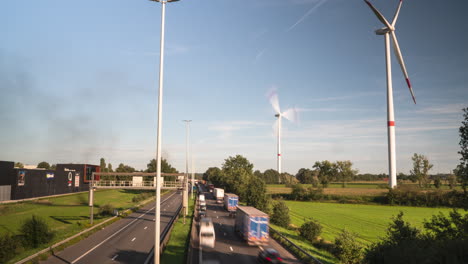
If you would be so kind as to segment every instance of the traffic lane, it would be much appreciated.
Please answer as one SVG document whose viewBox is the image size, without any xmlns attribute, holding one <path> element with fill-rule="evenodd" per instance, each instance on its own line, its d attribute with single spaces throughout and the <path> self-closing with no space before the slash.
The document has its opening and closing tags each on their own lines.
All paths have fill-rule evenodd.
<svg viewBox="0 0 468 264">
<path fill-rule="evenodd" d="M 154 212 L 150 216 L 151 209 L 154 205 L 154 203 L 150 203 L 128 216 L 98 231 L 90 236 L 75 244 L 66 248 L 57 254 L 53 255 L 46 260 L 40 263 L 70 263 L 72 262 L 81 256 L 86 252 L 95 247 L 99 248 L 99 244 L 118 232 L 123 232 L 122 228 L 129 227 L 138 222 L 136 221 L 150 223 L 147 229 L 151 227 L 154 231 Z M 168 193 L 162 197 L 163 200 L 176 195 L 175 193 Z"/>
<path fill-rule="evenodd" d="M 143 263 L 154 244 L 154 225 L 155 213 L 153 208 L 150 213 L 144 214 L 142 218 L 132 225 L 125 229 L 95 250 L 94 250 L 75 263 L 79 264 L 92 263 L 112 263 L 116 262 L 121 263 Z M 165 206 L 166 212 L 161 212 L 161 231 L 166 227 L 178 208 L 182 200 L 180 195 L 176 193 L 161 205 L 162 210 Z"/>
<path fill-rule="evenodd" d="M 202 263 L 255 263 L 258 250 L 256 247 L 248 246 L 245 241 L 236 234 L 234 228 L 234 218 L 230 217 L 228 212 L 225 211 L 222 204 L 217 204 L 212 193 L 205 193 L 207 200 L 207 217 L 212 217 L 216 235 L 216 239 L 215 248 L 212 249 L 208 248 L 203 248 L 199 249 L 200 258 Z"/>
<path fill-rule="evenodd" d="M 292 254 L 280 245 L 277 241 L 272 238 L 269 239 L 269 244 L 263 247 L 249 246 L 235 231 L 235 218 L 229 216 L 229 213 L 224 209 L 223 204 L 219 204 L 215 202 L 214 195 L 211 194 L 207 203 L 207 210 L 211 211 L 206 215 L 212 218 L 215 225 L 216 239 L 215 249 L 221 252 L 238 252 L 235 260 L 251 261 L 255 262 L 259 252 L 260 252 L 261 248 L 272 248 L 278 251 L 285 263 L 301 263 L 301 261 L 297 260 Z M 228 258 L 227 262 L 233 261 Z M 220 245 L 218 248 L 218 241 Z M 239 254 L 240 251 L 243 254 Z"/>
</svg>

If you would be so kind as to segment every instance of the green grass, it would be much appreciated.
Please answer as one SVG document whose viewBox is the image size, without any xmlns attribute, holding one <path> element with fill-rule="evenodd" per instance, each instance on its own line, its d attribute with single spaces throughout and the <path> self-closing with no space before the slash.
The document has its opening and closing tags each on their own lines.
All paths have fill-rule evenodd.
<svg viewBox="0 0 468 264">
<path fill-rule="evenodd" d="M 170 264 L 175 263 L 186 263 L 186 256 L 189 244 L 190 239 L 190 235 L 193 218 L 194 208 L 194 199 L 189 199 L 189 207 L 188 214 L 186 220 L 186 225 L 183 224 L 183 218 L 181 217 L 177 220 L 172 230 L 170 239 L 162 255 L 161 259 L 161 263 L 166 263 Z"/>
<path fill-rule="evenodd" d="M 446 208 L 432 208 L 418 207 L 396 206 L 372 205 L 350 204 L 324 203 L 310 202 L 285 201 L 289 208 L 292 223 L 297 226 L 303 225 L 304 221 L 310 218 L 315 218 L 323 225 L 322 238 L 329 241 L 334 241 L 335 236 L 343 229 L 356 233 L 358 237 L 358 241 L 364 244 L 368 244 L 378 241 L 380 237 L 384 237 L 392 216 L 396 216 L 400 211 L 404 211 L 404 219 L 416 227 L 422 228 L 424 219 L 429 220 L 432 215 L 442 212 L 447 215 L 452 209 Z"/>
<path fill-rule="evenodd" d="M 286 237 L 295 244 L 306 251 L 313 256 L 325 264 L 338 263 L 338 260 L 329 252 L 325 250 L 318 249 L 311 245 L 311 243 L 306 241 L 306 240 L 299 236 L 297 232 L 280 227 L 270 223 L 270 227 L 271 226 L 276 230 Z"/>
<path fill-rule="evenodd" d="M 89 219 L 90 209 L 88 205 L 88 193 L 77 194 L 59 197 L 47 198 L 31 201 L 10 204 L 0 205 L 0 235 L 8 232 L 17 234 L 20 227 L 25 220 L 34 214 L 43 218 L 55 234 L 54 239 L 48 244 L 36 249 L 31 249 L 23 252 L 13 259 L 17 261 L 38 251 L 73 235 L 89 227 Z M 100 190 L 95 192 L 94 214 L 95 212 L 94 224 L 100 223 L 110 217 L 97 217 L 99 206 L 108 203 L 120 210 L 131 208 L 137 204 L 132 202 L 132 198 L 142 192 L 137 190 Z"/>
</svg>

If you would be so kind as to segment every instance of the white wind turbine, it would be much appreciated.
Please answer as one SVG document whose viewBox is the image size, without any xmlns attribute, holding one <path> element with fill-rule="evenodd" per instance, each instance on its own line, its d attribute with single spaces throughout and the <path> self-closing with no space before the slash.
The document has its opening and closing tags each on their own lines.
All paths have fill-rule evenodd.
<svg viewBox="0 0 468 264">
<path fill-rule="evenodd" d="M 391 24 L 384 17 L 368 0 L 364 0 L 372 10 L 380 21 L 386 26 L 375 31 L 376 35 L 384 35 L 385 39 L 385 51 L 387 78 L 387 104 L 388 138 L 389 171 L 389 182 L 390 188 L 394 188 L 397 184 L 396 177 L 395 131 L 395 127 L 393 101 L 392 81 L 390 49 L 390 34 L 393 41 L 393 46 L 395 54 L 400 65 L 414 103 L 416 104 L 415 98 L 407 72 L 395 33 L 395 26 L 402 4 L 402 0 L 400 0 L 399 4 Z"/>
<path fill-rule="evenodd" d="M 281 149 L 281 129 L 282 119 L 283 117 L 292 122 L 296 122 L 296 116 L 297 110 L 294 108 L 287 109 L 286 111 L 282 112 L 280 110 L 278 96 L 275 90 L 273 90 L 269 95 L 269 100 L 275 112 L 275 117 L 277 117 L 277 121 L 276 121 L 274 126 L 277 133 L 277 170 L 280 175 L 282 173 L 281 160 L 282 162 Z"/>
</svg>

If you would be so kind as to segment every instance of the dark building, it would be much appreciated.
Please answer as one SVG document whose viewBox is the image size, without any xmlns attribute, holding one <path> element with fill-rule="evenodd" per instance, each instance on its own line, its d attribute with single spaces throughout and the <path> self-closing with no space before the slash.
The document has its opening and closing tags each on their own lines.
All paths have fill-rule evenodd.
<svg viewBox="0 0 468 264">
<path fill-rule="evenodd" d="M 9 189 L 11 200 L 22 199 L 61 194 L 85 191 L 89 190 L 89 181 L 91 180 L 92 172 L 100 172 L 100 167 L 96 165 L 82 164 L 57 164 L 56 170 L 28 169 L 14 168 L 14 162 L 0 161 L 0 199 L 6 200 Z"/>
</svg>

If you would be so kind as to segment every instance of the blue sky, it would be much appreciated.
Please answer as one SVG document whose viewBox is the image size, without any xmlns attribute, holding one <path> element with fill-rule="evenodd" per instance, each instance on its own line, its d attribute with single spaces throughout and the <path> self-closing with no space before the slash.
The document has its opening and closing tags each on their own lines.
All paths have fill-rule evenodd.
<svg viewBox="0 0 468 264">
<path fill-rule="evenodd" d="M 382 25 L 363 1 L 335 0 L 313 0 L 197 1 L 183 0 L 167 5 L 163 125 L 163 154 L 181 172 L 185 164 L 185 128 L 182 119 L 192 119 L 191 134 L 195 170 L 201 172 L 212 166 L 220 166 L 226 157 L 238 154 L 246 156 L 260 170 L 276 167 L 276 141 L 272 127 L 276 118 L 266 95 L 273 88 L 277 89 L 282 109 L 293 107 L 300 109 L 298 124 L 283 122 L 283 170 L 294 174 L 301 167 L 310 168 L 316 160 L 352 160 L 359 172 L 387 173 L 386 91 L 383 37 L 373 34 Z M 92 1 L 24 0 L 0 2 L 0 120 L 1 124 L 0 159 L 33 164 L 45 160 L 51 163 L 72 162 L 98 163 L 101 156 L 116 167 L 121 162 L 143 170 L 155 154 L 161 4 L 148 1 Z M 459 163 L 458 129 L 462 119 L 461 108 L 468 107 L 468 38 L 465 33 L 467 1 L 412 0 L 404 2 L 396 27 L 396 31 L 418 104 L 413 104 L 396 59 L 392 57 L 396 129 L 397 171 L 409 173 L 413 153 L 425 154 L 434 165 L 433 172 L 447 173 Z M 392 17 L 399 1 L 372 1 L 386 17 Z"/>
</svg>

